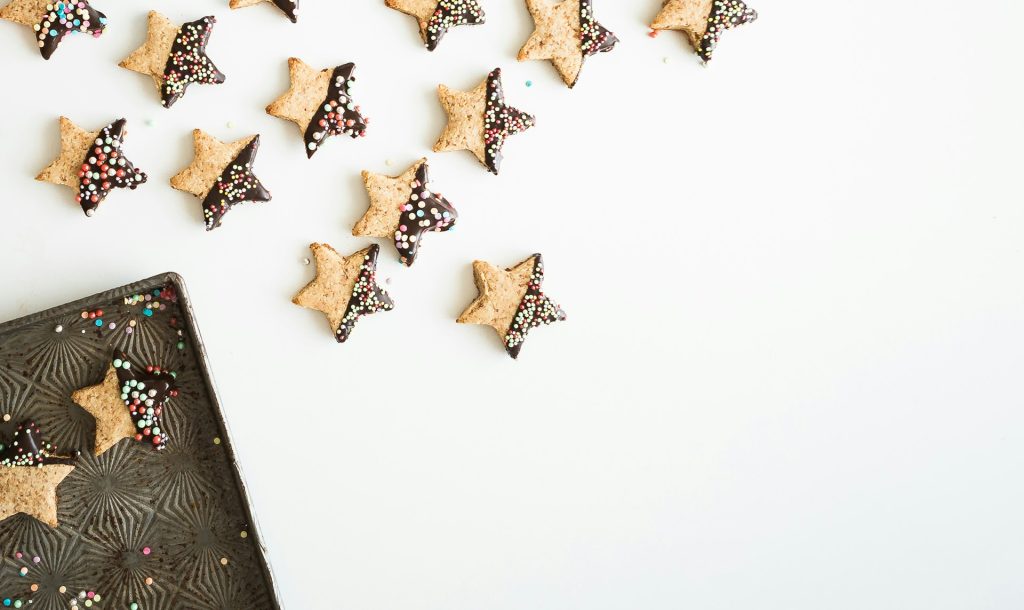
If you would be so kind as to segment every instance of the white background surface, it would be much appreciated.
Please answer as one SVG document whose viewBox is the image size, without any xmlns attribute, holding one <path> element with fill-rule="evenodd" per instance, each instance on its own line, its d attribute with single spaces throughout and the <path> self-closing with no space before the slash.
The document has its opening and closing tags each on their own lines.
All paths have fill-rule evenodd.
<svg viewBox="0 0 1024 610">
<path fill-rule="evenodd" d="M 232 12 L 215 0 L 95 1 L 112 21 L 103 38 L 67 40 L 49 64 L 39 58 L 28 29 L 0 24 L 2 219 L 0 223 L 0 319 L 9 319 L 170 269 L 186 277 L 285 604 L 289 609 L 424 610 L 1010 609 L 1024 606 L 1024 511 L 1021 366 L 1024 362 L 1024 212 L 1021 208 L 1023 5 L 1015 1 L 757 2 L 761 20 L 726 35 L 709 69 L 698 66 L 681 34 L 646 35 L 659 0 L 598 0 L 597 16 L 623 40 L 617 52 L 590 60 L 575 91 L 565 89 L 550 64 L 513 61 L 532 26 L 521 0 L 487 0 L 488 25 L 454 30 L 434 55 L 421 49 L 414 21 L 372 0 L 308 0 L 297 27 L 268 6 Z M 456 232 L 429 237 L 414 268 L 404 270 L 383 241 L 381 273 L 399 307 L 362 320 L 348 345 L 336 345 L 322 316 L 289 303 L 314 272 L 301 262 L 311 241 L 328 241 L 347 253 L 369 243 L 349 235 L 367 205 L 358 171 L 399 172 L 428 150 L 445 122 L 434 91 L 438 82 L 468 90 L 500 64 L 509 102 L 538 116 L 538 127 L 509 141 L 502 175 L 494 179 L 467 153 L 429 155 L 435 184 L 462 212 Z M 547 291 L 568 310 L 570 322 L 534 331 L 517 363 L 507 358 L 492 330 L 452 322 L 475 295 L 470 266 L 474 257 L 510 266 L 536 250 L 547 257 Z M 58 151 L 57 115 L 64 113 L 91 130 L 123 115 L 129 119 L 128 155 L 151 176 L 142 190 L 113 192 L 93 219 L 83 217 L 68 190 L 32 180 Z M 361 105 L 373 122 L 364 140 L 334 139 L 308 162 L 296 127 L 262 112 L 287 86 L 286 58 L 293 54 L 318 67 L 357 61 Z M 115 65 L 145 39 L 145 12 L 151 7 L 179 22 L 213 12 L 219 20 L 208 51 L 229 79 L 220 87 L 195 87 L 170 111 L 163 110 L 150 80 Z M 203 232 L 199 202 L 166 184 L 190 159 L 194 126 L 227 140 L 262 133 L 256 171 L 274 195 L 273 203 L 238 207 L 211 235 Z M 320 437 L 302 452 L 285 454 L 276 442 L 284 426 L 306 428 Z"/>
</svg>

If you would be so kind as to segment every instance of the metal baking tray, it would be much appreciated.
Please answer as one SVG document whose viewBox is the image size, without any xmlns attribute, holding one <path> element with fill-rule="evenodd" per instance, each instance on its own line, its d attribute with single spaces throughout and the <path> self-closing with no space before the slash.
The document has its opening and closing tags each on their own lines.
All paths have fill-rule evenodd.
<svg viewBox="0 0 1024 610">
<path fill-rule="evenodd" d="M 82 451 L 76 467 L 57 489 L 59 527 L 53 528 L 23 513 L 0 521 L 0 610 L 17 605 L 34 610 L 78 608 L 159 610 L 166 609 L 280 609 L 278 595 L 232 446 L 188 296 L 180 275 L 166 273 L 0 325 L 0 439 L 9 439 L 18 423 L 33 419 L 61 452 Z M 179 394 L 167 403 L 162 420 L 170 441 L 162 452 L 130 438 L 124 439 L 96 458 L 93 454 L 95 419 L 70 399 L 74 390 L 99 383 L 108 369 L 114 350 L 123 350 L 135 362 L 175 371 Z"/>
</svg>

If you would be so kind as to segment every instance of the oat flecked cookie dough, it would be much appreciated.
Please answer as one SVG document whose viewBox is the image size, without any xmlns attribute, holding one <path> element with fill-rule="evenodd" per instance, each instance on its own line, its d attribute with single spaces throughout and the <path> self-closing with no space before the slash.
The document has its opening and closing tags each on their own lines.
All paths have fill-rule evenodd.
<svg viewBox="0 0 1024 610">
<path fill-rule="evenodd" d="M 20 425 L 7 442 L 0 441 L 0 515 L 0 521 L 19 513 L 28 515 L 51 527 L 58 527 L 57 504 L 57 488 L 75 468 L 75 457 L 57 454 L 57 448 L 44 440 L 40 429 L 34 422 L 26 421 Z"/>
<path fill-rule="evenodd" d="M 365 136 L 369 120 L 363 116 L 351 93 L 356 79 L 354 75 L 355 65 L 351 63 L 318 71 L 297 58 L 289 58 L 290 89 L 266 108 L 266 112 L 273 116 L 294 122 L 303 134 L 307 157 L 311 158 L 320 148 L 329 136 L 347 135 L 354 139 Z"/>
<path fill-rule="evenodd" d="M 44 59 L 50 58 L 64 39 L 74 34 L 90 34 L 94 37 L 99 37 L 106 27 L 107 19 L 105 15 L 92 7 L 89 0 L 12 0 L 0 10 L 0 19 L 5 19 L 34 29 L 37 44 Z"/>
<path fill-rule="evenodd" d="M 147 175 L 136 168 L 124 155 L 123 144 L 127 132 L 125 119 L 120 119 L 95 132 L 86 132 L 65 117 L 59 117 L 61 149 L 58 157 L 37 176 L 37 180 L 65 186 L 77 191 L 75 199 L 87 216 L 92 216 L 100 204 L 114 188 L 136 189 L 138 185 L 147 182 Z"/>
<path fill-rule="evenodd" d="M 344 257 L 328 244 L 313 243 L 310 247 L 316 262 L 316 277 L 293 298 L 293 304 L 322 312 L 326 316 L 337 341 L 341 343 L 346 342 L 359 319 L 363 316 L 394 309 L 394 305 L 389 295 L 376 282 L 376 266 L 380 247 L 375 244 Z"/>
<path fill-rule="evenodd" d="M 757 13 L 741 0 L 665 0 L 663 7 L 651 24 L 652 30 L 678 30 L 686 33 L 694 50 L 704 63 L 709 62 L 724 31 L 757 19 Z"/>
<path fill-rule="evenodd" d="M 201 199 L 205 226 L 208 231 L 219 227 L 224 217 L 234 205 L 244 202 L 267 202 L 271 200 L 271 195 L 255 175 L 252 168 L 259 145 L 259 134 L 230 143 L 225 143 L 196 128 L 193 132 L 195 157 L 191 165 L 170 179 L 171 187 L 189 193 Z"/>
<path fill-rule="evenodd" d="M 423 236 L 429 232 L 445 232 L 453 228 L 459 216 L 453 205 L 439 193 L 434 190 L 429 180 L 429 167 L 425 158 L 418 161 L 399 176 L 389 176 L 363 171 L 362 176 L 370 203 L 367 212 L 354 226 L 353 235 L 392 239 L 403 265 L 411 266 L 416 259 Z"/>
<path fill-rule="evenodd" d="M 226 78 L 207 55 L 206 48 L 216 20 L 212 15 L 178 26 L 156 11 L 151 11 L 148 16 L 148 32 L 146 42 L 118 65 L 124 68 L 151 76 L 161 96 L 161 104 L 168 109 L 185 94 L 187 88 L 192 84 L 223 84 Z"/>
<path fill-rule="evenodd" d="M 450 89 L 443 84 L 438 87 L 439 99 L 448 116 L 448 123 L 433 148 L 436 153 L 458 150 L 469 150 L 495 175 L 499 174 L 505 140 L 534 126 L 536 120 L 533 116 L 505 104 L 500 68 L 496 68 L 473 91 L 465 92 Z"/>
<path fill-rule="evenodd" d="M 614 34 L 597 22 L 594 16 L 593 0 L 526 0 L 526 4 L 535 22 L 535 31 L 519 52 L 518 60 L 550 60 L 567 86 L 571 88 L 576 84 L 586 58 L 604 52 L 609 52 L 619 43 Z"/>
<path fill-rule="evenodd" d="M 387 6 L 416 18 L 420 26 L 420 34 L 428 51 L 433 51 L 452 27 L 460 25 L 481 25 L 487 18 L 478 0 L 383 0 Z"/>
<path fill-rule="evenodd" d="M 299 0 L 230 0 L 230 8 L 235 9 L 249 7 L 268 2 L 271 2 L 287 16 L 293 23 L 297 22 L 299 6 Z"/>
<path fill-rule="evenodd" d="M 474 279 L 479 292 L 478 297 L 462 314 L 456 322 L 464 324 L 478 324 L 491 326 L 501 338 L 509 355 L 516 360 L 530 330 L 539 326 L 565 320 L 567 315 L 559 306 L 542 292 L 544 277 L 544 266 L 541 254 L 535 254 L 514 267 L 504 270 L 482 261 L 473 262 Z"/>
</svg>

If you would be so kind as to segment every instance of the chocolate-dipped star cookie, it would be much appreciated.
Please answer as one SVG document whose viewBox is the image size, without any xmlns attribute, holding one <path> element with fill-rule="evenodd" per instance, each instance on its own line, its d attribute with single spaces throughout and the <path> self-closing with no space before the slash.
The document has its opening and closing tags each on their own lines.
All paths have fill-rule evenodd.
<svg viewBox="0 0 1024 610">
<path fill-rule="evenodd" d="M 448 116 L 448 123 L 433 149 L 436 153 L 457 150 L 469 150 L 493 173 L 497 175 L 501 165 L 504 142 L 510 136 L 527 130 L 535 125 L 535 117 L 505 104 L 500 68 L 495 68 L 483 82 L 470 92 L 462 92 L 440 85 L 438 91 L 440 101 Z"/>
<path fill-rule="evenodd" d="M 120 119 L 95 132 L 86 132 L 65 117 L 60 117 L 61 150 L 58 157 L 37 176 L 37 180 L 65 186 L 77 191 L 75 199 L 87 216 L 92 216 L 100 204 L 114 188 L 136 189 L 138 185 L 146 182 L 148 176 L 136 168 L 125 156 L 122 149 L 123 141 L 127 133 L 125 119 Z"/>
<path fill-rule="evenodd" d="M 34 29 L 38 45 L 44 59 L 49 59 L 64 39 L 73 34 L 87 33 L 99 38 L 107 24 L 106 16 L 91 6 L 89 0 L 13 0 L 0 10 L 0 19 L 6 19 Z"/>
<path fill-rule="evenodd" d="M 184 95 L 190 84 L 223 84 L 226 78 L 206 54 L 206 49 L 216 18 L 211 16 L 183 24 L 180 28 L 156 11 L 150 11 L 148 18 L 148 36 L 145 43 L 119 64 L 120 66 L 152 77 L 160 93 L 162 106 L 169 108 Z"/>
<path fill-rule="evenodd" d="M 429 168 L 425 157 L 414 164 L 402 174 L 394 177 L 363 171 L 362 176 L 370 201 L 369 209 L 353 228 L 353 236 L 366 236 L 392 239 L 397 249 L 402 263 L 409 267 L 415 261 L 423 235 L 427 232 L 444 232 L 453 228 L 458 216 L 457 211 L 445 198 L 431 188 L 429 181 Z"/>
<path fill-rule="evenodd" d="M 416 18 L 419 24 L 421 36 L 428 50 L 434 51 L 446 33 L 453 27 L 463 25 L 477 25 L 485 23 L 485 14 L 477 0 L 384 0 L 387 6 Z"/>
<path fill-rule="evenodd" d="M 705 63 L 710 61 L 714 50 L 723 32 L 736 26 L 754 21 L 757 17 L 757 13 L 741 0 L 665 0 L 663 7 L 650 26 L 654 30 L 680 30 L 686 33 L 696 53 Z"/>
<path fill-rule="evenodd" d="M 271 2 L 281 10 L 293 23 L 297 22 L 299 6 L 299 0 L 230 0 L 230 8 L 235 9 L 248 7 L 267 2 Z"/>
<path fill-rule="evenodd" d="M 103 380 L 99 384 L 77 390 L 71 396 L 73 400 L 94 417 L 96 425 L 95 455 L 100 455 L 124 438 L 131 438 L 149 445 L 158 450 L 164 449 L 168 441 L 168 435 L 162 427 L 161 420 L 166 402 L 177 395 L 174 380 L 174 374 L 153 366 L 143 367 L 132 363 L 123 352 L 117 352 L 112 358 L 112 363 Z"/>
<path fill-rule="evenodd" d="M 172 187 L 192 194 L 201 199 L 205 225 L 208 231 L 219 227 L 224 216 L 234 205 L 243 202 L 268 202 L 272 197 L 252 171 L 252 167 L 259 144 L 259 134 L 226 144 L 198 129 L 193 131 L 195 158 L 191 165 L 169 180 Z"/>
<path fill-rule="evenodd" d="M 593 13 L 592 0 L 562 0 L 557 3 L 553 0 L 525 0 L 535 23 L 535 31 L 520 51 L 518 57 L 519 61 L 534 59 L 549 59 L 570 89 L 576 84 L 586 58 L 598 53 L 611 51 L 619 41 L 614 34 L 597 22 Z"/>
<path fill-rule="evenodd" d="M 268 114 L 294 122 L 303 133 L 307 157 L 311 158 L 327 138 L 334 135 L 347 135 L 354 139 L 364 136 L 369 120 L 362 115 L 351 94 L 351 89 L 355 83 L 354 64 L 348 63 L 335 68 L 317 71 L 297 58 L 289 58 L 289 68 L 291 84 L 289 90 L 265 109 Z"/>
<path fill-rule="evenodd" d="M 57 454 L 57 448 L 44 440 L 40 428 L 30 421 L 20 424 L 9 443 L 0 442 L 0 522 L 18 513 L 26 514 L 52 527 L 58 527 L 56 489 L 74 468 L 75 457 Z"/>
<path fill-rule="evenodd" d="M 380 247 L 375 244 L 348 256 L 343 256 L 327 244 L 313 243 L 310 247 L 316 262 L 316 277 L 292 299 L 295 304 L 322 312 L 327 318 L 338 342 L 343 343 L 347 340 L 360 317 L 393 309 L 394 305 L 390 297 L 376 282 L 376 265 Z"/>
<path fill-rule="evenodd" d="M 532 328 L 567 319 L 564 311 L 542 292 L 544 268 L 541 254 L 535 254 L 514 267 L 503 270 L 481 260 L 473 263 L 474 279 L 480 295 L 462 314 L 457 321 L 464 324 L 479 324 L 491 326 L 502 339 L 508 353 L 513 359 L 517 358 L 528 333 Z"/>
</svg>

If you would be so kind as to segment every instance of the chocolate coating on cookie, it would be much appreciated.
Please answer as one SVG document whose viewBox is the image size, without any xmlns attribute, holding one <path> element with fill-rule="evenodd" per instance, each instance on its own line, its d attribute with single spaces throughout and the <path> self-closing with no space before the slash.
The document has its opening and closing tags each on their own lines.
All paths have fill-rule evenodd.
<svg viewBox="0 0 1024 610">
<path fill-rule="evenodd" d="M 528 333 L 532 329 L 540 326 L 566 320 L 566 314 L 557 304 L 543 293 L 542 288 L 544 277 L 544 269 L 543 260 L 541 254 L 534 254 L 534 268 L 526 292 L 523 297 L 513 320 L 504 338 L 505 347 L 508 353 L 513 359 L 517 358 Z"/>
<path fill-rule="evenodd" d="M 72 34 L 88 33 L 96 37 L 102 34 L 106 26 L 107 20 L 105 15 L 92 7 L 88 0 L 79 0 L 75 1 L 56 1 L 49 5 L 50 10 L 41 16 L 36 32 L 41 53 L 44 59 L 49 59 L 56 50 L 64 38 Z"/>
<path fill-rule="evenodd" d="M 697 47 L 696 52 L 704 62 L 710 61 L 714 50 L 724 32 L 739 25 L 751 22 L 757 19 L 757 13 L 741 0 L 714 0 L 708 17 L 706 30 Z"/>
<path fill-rule="evenodd" d="M 175 38 L 164 71 L 161 92 L 161 103 L 168 108 L 184 95 L 188 86 L 194 83 L 205 84 L 220 84 L 225 82 L 226 78 L 206 54 L 206 48 L 216 20 L 214 16 L 208 16 L 182 25 Z"/>
<path fill-rule="evenodd" d="M 270 202 L 271 194 L 262 184 L 253 172 L 252 167 L 259 144 L 258 134 L 246 145 L 236 157 L 223 171 L 202 202 L 205 226 L 208 231 L 219 227 L 224 216 L 235 204 L 243 202 Z"/>
<path fill-rule="evenodd" d="M 75 458 L 71 456 L 56 455 L 57 447 L 44 440 L 40 427 L 30 420 L 19 425 L 9 443 L 0 443 L 0 467 L 37 467 L 55 464 L 69 465 L 75 463 Z"/>
<path fill-rule="evenodd" d="M 347 63 L 334 69 L 330 82 L 327 97 L 318 109 L 307 127 L 304 137 L 306 145 L 307 157 L 311 158 L 327 138 L 334 135 L 348 135 L 354 139 L 364 136 L 368 121 L 360 112 L 351 95 L 351 88 L 355 81 L 354 73 L 355 63 Z"/>
<path fill-rule="evenodd" d="M 486 92 L 486 105 L 484 121 L 485 164 L 490 171 L 495 174 L 499 173 L 502 157 L 502 151 L 505 139 L 510 136 L 527 130 L 535 124 L 535 120 L 533 116 L 505 104 L 505 99 L 501 79 L 501 69 L 497 68 L 488 74 Z"/>
<path fill-rule="evenodd" d="M 134 365 L 122 351 L 114 356 L 113 365 L 117 373 L 122 398 L 136 428 L 135 440 L 151 445 L 156 450 L 164 449 L 168 441 L 168 435 L 162 426 L 161 420 L 167 400 L 177 395 L 173 374 L 153 366 L 143 367 Z"/>
<path fill-rule="evenodd" d="M 376 243 L 369 247 L 363 263 L 360 268 L 360 273 L 356 281 L 343 318 L 335 334 L 338 342 L 343 343 L 348 339 L 358 320 L 362 316 L 394 309 L 394 304 L 390 297 L 376 282 L 376 266 L 380 248 Z"/>
<path fill-rule="evenodd" d="M 435 50 L 450 28 L 462 25 L 477 25 L 485 22 L 485 13 L 477 0 L 440 0 L 424 31 L 425 45 L 430 52 Z"/>
<path fill-rule="evenodd" d="M 87 216 L 92 216 L 99 205 L 114 188 L 128 188 L 134 190 L 138 185 L 147 182 L 147 175 L 136 168 L 124 155 L 121 149 L 123 143 L 126 120 L 121 119 L 103 128 L 91 145 L 82 164 L 79 174 L 79 192 L 76 199 Z"/>
<path fill-rule="evenodd" d="M 459 216 L 453 205 L 442 196 L 429 190 L 429 170 L 426 163 L 422 163 L 417 171 L 410 198 L 403 208 L 400 217 L 400 223 L 395 233 L 395 244 L 403 264 L 410 267 L 415 260 L 424 232 L 444 232 L 453 228 Z"/>
<path fill-rule="evenodd" d="M 580 0 L 580 26 L 581 48 L 584 57 L 592 56 L 596 54 L 613 50 L 619 41 L 615 35 L 596 20 L 593 13 L 592 0 Z"/>
</svg>

